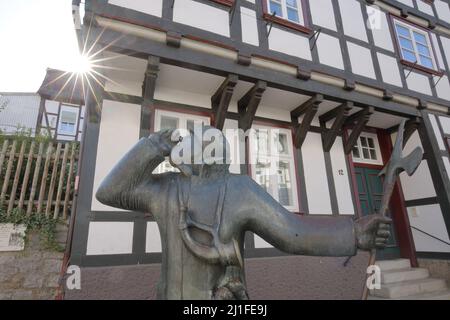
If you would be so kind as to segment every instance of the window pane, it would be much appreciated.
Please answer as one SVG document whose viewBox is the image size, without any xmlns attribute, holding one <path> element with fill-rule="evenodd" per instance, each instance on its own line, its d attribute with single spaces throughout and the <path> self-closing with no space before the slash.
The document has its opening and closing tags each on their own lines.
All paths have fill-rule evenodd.
<svg viewBox="0 0 450 320">
<path fill-rule="evenodd" d="M 282 16 L 282 12 L 281 5 L 279 3 L 272 1 L 270 1 L 270 12 L 271 14 L 275 13 L 276 16 Z"/>
<path fill-rule="evenodd" d="M 74 123 L 76 122 L 77 113 L 75 112 L 66 111 L 62 111 L 61 114 L 61 121 L 65 122 Z"/>
<path fill-rule="evenodd" d="M 256 181 L 265 191 L 270 193 L 270 181 L 269 170 L 269 166 L 259 163 L 256 166 L 255 179 Z"/>
<path fill-rule="evenodd" d="M 417 44 L 417 47 L 420 54 L 423 55 L 430 57 L 431 56 L 428 47 L 424 46 L 420 44 Z"/>
<path fill-rule="evenodd" d="M 362 148 L 363 154 L 363 158 L 366 159 L 370 159 L 369 152 L 370 151 L 366 148 Z"/>
<path fill-rule="evenodd" d="M 288 19 L 290 20 L 298 23 L 299 22 L 299 18 L 297 9 L 292 9 L 288 7 L 287 9 Z"/>
<path fill-rule="evenodd" d="M 367 142 L 367 138 L 365 137 L 361 137 L 360 140 L 361 140 L 361 144 L 363 147 L 367 147 L 368 146 Z"/>
<path fill-rule="evenodd" d="M 400 44 L 402 48 L 408 49 L 412 51 L 414 51 L 414 49 L 413 44 L 411 40 L 407 40 L 407 39 L 400 37 L 399 40 L 400 40 Z"/>
<path fill-rule="evenodd" d="M 396 29 L 398 34 L 408 38 L 410 38 L 410 33 L 408 29 L 400 25 L 396 24 Z"/>
<path fill-rule="evenodd" d="M 426 45 L 427 43 L 425 35 L 418 33 L 414 31 L 413 30 L 414 37 L 417 42 L 421 43 Z"/>
<path fill-rule="evenodd" d="M 278 163 L 278 199 L 281 205 L 288 206 L 293 205 L 292 200 L 292 188 L 290 168 L 289 163 L 284 161 Z"/>
<path fill-rule="evenodd" d="M 353 152 L 352 150 L 353 156 L 354 158 L 358 158 L 358 159 L 360 158 L 360 154 L 359 150 L 357 146 L 353 147 Z"/>
<path fill-rule="evenodd" d="M 287 6 L 294 7 L 292 8 L 297 8 L 297 0 L 286 0 L 286 2 Z"/>
<path fill-rule="evenodd" d="M 288 154 L 289 150 L 288 149 L 287 137 L 286 134 L 275 134 L 275 139 L 274 137 L 275 142 L 275 146 L 278 154 Z"/>
<path fill-rule="evenodd" d="M 268 132 L 267 130 L 257 129 L 255 133 L 256 135 L 256 140 L 255 149 L 256 147 L 255 153 L 258 155 L 268 155 L 269 153 L 269 145 L 268 147 L 269 141 L 268 136 Z"/>
<path fill-rule="evenodd" d="M 415 63 L 417 59 L 416 58 L 415 54 L 411 52 L 406 50 L 402 50 L 403 56 L 404 59 L 409 61 Z"/>
<path fill-rule="evenodd" d="M 420 64 L 425 67 L 432 69 L 433 67 L 433 63 L 431 59 L 423 56 L 421 54 L 420 59 Z"/>
<path fill-rule="evenodd" d="M 377 160 L 376 151 L 374 149 L 370 149 L 370 158 L 373 160 Z"/>
<path fill-rule="evenodd" d="M 367 138 L 369 147 L 371 148 L 375 148 L 374 143 L 374 142 L 373 138 Z"/>
<path fill-rule="evenodd" d="M 180 121 L 176 118 L 167 116 L 162 116 L 161 119 L 160 128 L 163 129 L 177 129 L 178 127 L 178 121 Z"/>
</svg>

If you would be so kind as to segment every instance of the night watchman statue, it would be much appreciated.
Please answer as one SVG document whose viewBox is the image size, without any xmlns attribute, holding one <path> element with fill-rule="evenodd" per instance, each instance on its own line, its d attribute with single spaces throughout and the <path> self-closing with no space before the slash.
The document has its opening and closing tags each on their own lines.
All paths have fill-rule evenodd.
<svg viewBox="0 0 450 320">
<path fill-rule="evenodd" d="M 248 176 L 230 174 L 226 151 L 223 156 L 218 153 L 200 162 L 176 163 L 173 151 L 182 144 L 195 145 L 199 135 L 189 135 L 180 142 L 174 130 L 163 130 L 140 140 L 119 162 L 102 183 L 96 194 L 97 199 L 107 205 L 128 210 L 152 213 L 159 227 L 162 244 L 162 273 L 158 288 L 158 299 L 248 299 L 245 281 L 243 254 L 244 235 L 246 231 L 254 232 L 275 247 L 287 253 L 316 256 L 351 256 L 356 254 L 357 249 L 370 250 L 375 247 L 384 248 L 389 237 L 389 219 L 379 215 L 371 215 L 354 221 L 349 217 L 324 217 L 295 215 L 288 211 Z M 153 174 L 154 169 L 169 156 L 172 164 L 179 169 L 181 173 L 170 172 L 161 174 Z M 220 130 L 204 126 L 203 133 L 210 132 L 225 150 L 229 150 L 228 143 Z M 211 140 L 206 143 L 202 136 L 200 146 L 201 151 L 206 151 Z"/>
</svg>

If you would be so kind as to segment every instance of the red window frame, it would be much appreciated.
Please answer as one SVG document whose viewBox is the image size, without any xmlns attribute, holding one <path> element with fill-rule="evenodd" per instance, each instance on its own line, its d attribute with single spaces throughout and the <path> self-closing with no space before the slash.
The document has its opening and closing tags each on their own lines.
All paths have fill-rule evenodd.
<svg viewBox="0 0 450 320">
<path fill-rule="evenodd" d="M 263 18 L 268 21 L 275 23 L 300 32 L 309 34 L 312 32 L 306 13 L 308 9 L 308 2 L 305 0 L 300 0 L 302 5 L 302 12 L 304 23 L 304 25 L 299 24 L 277 16 L 273 16 L 270 12 L 268 7 L 267 0 L 261 0 L 263 11 Z"/>
<path fill-rule="evenodd" d="M 419 25 L 415 24 L 410 21 L 399 16 L 394 15 L 390 13 L 389 15 L 392 32 L 393 39 L 395 43 L 395 46 L 397 50 L 397 54 L 399 55 L 400 63 L 410 68 L 414 69 L 430 74 L 438 76 L 444 75 L 443 71 L 439 70 L 438 61 L 435 47 L 432 38 L 430 30 Z M 407 25 L 420 30 L 427 33 L 430 42 L 433 58 L 437 68 L 437 70 L 431 69 L 418 64 L 415 64 L 407 60 L 403 59 L 403 57 L 396 29 L 394 20 L 398 20 Z"/>
</svg>

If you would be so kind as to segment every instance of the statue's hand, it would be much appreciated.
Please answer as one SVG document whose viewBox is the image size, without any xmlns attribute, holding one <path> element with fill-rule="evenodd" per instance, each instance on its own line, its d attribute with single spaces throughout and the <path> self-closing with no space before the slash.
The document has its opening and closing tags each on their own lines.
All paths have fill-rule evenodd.
<svg viewBox="0 0 450 320">
<path fill-rule="evenodd" d="M 390 236 L 390 225 L 392 222 L 392 220 L 379 214 L 373 214 L 371 215 L 365 216 L 355 221 L 355 229 L 357 241 L 357 245 L 359 249 L 366 250 L 370 250 L 376 248 L 385 248 L 388 240 Z"/>
<path fill-rule="evenodd" d="M 181 141 L 180 134 L 179 136 L 179 131 L 176 129 L 164 129 L 160 131 L 153 134 L 148 138 L 152 139 L 157 144 L 161 151 L 163 155 L 164 156 L 169 156 L 171 151 L 173 147 Z"/>
</svg>

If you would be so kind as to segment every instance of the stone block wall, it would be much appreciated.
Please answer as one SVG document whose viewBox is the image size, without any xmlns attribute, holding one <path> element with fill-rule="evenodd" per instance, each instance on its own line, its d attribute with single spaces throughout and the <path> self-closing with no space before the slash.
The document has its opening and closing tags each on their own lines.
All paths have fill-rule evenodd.
<svg viewBox="0 0 450 320">
<path fill-rule="evenodd" d="M 64 253 L 54 251 L 44 250 L 38 234 L 33 233 L 29 235 L 25 248 L 25 250 L 16 252 L 0 252 L 0 300 L 48 300 L 55 299 L 58 291 L 60 274 L 63 261 Z M 58 225 L 57 236 L 57 241 L 64 249 L 67 236 L 67 225 Z"/>
<path fill-rule="evenodd" d="M 429 270 L 431 277 L 444 279 L 446 280 L 448 285 L 450 286 L 450 260 L 440 259 L 425 259 L 422 258 L 418 259 L 419 266 L 423 268 L 427 268 Z"/>
</svg>

